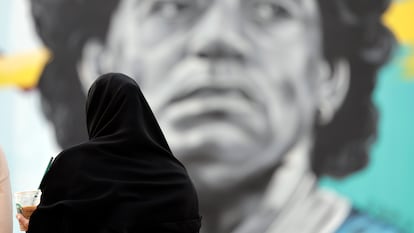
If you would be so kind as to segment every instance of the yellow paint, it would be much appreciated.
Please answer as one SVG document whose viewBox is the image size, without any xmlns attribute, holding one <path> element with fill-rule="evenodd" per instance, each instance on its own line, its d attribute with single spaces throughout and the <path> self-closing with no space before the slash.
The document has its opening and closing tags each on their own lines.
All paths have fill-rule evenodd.
<svg viewBox="0 0 414 233">
<path fill-rule="evenodd" d="M 384 15 L 383 19 L 385 24 L 393 31 L 397 38 L 400 43 L 414 45 L 414 0 L 407 0 L 403 1 L 394 1 Z"/>
<path fill-rule="evenodd" d="M 404 73 L 406 77 L 414 78 L 414 0 L 399 0 L 401 1 L 394 0 L 394 1 L 388 10 L 384 15 L 383 19 L 385 24 L 392 30 L 396 37 L 399 43 L 404 46 L 409 47 L 412 52 L 405 57 L 403 63 Z"/>
<path fill-rule="evenodd" d="M 36 50 L 28 52 L 12 54 L 10 55 L 0 56 L 0 86 L 16 86 L 29 89 L 35 87 L 40 77 L 40 75 L 45 65 L 50 58 L 50 53 L 46 48 L 41 48 Z"/>
</svg>

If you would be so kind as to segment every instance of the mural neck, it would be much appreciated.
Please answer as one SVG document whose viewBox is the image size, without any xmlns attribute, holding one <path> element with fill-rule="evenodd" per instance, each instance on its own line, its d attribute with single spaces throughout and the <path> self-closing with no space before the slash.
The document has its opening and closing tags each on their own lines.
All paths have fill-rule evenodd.
<svg viewBox="0 0 414 233">
<path fill-rule="evenodd" d="M 339 227 L 349 214 L 350 208 L 349 202 L 335 193 L 324 190 L 318 187 L 318 180 L 311 170 L 309 160 L 310 162 L 309 146 L 312 144 L 308 142 L 303 142 L 288 153 L 284 160 L 282 165 L 275 171 L 258 210 L 251 214 L 249 217 L 234 233 L 262 232 L 269 233 L 291 232 L 302 233 L 314 232 L 327 233 L 334 232 Z"/>
</svg>

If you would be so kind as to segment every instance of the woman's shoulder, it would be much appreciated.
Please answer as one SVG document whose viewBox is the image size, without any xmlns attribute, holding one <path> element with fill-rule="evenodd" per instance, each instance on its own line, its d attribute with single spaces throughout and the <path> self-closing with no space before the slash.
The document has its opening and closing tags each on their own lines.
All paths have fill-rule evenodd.
<svg viewBox="0 0 414 233">
<path fill-rule="evenodd" d="M 81 155 L 90 151 L 94 149 L 95 148 L 88 143 L 81 143 L 83 144 L 79 144 L 68 147 L 64 149 L 56 155 L 56 159 L 58 159 L 63 160 L 70 155 L 71 158 L 73 158 L 77 156 L 77 155 Z"/>
<path fill-rule="evenodd" d="M 64 149 L 59 153 L 55 156 L 55 158 L 53 162 L 53 166 L 56 167 L 62 166 L 67 167 L 71 165 L 69 164 L 75 164 L 82 161 L 85 157 L 86 154 L 88 154 L 88 150 L 91 150 L 87 144 L 79 144 Z"/>
</svg>

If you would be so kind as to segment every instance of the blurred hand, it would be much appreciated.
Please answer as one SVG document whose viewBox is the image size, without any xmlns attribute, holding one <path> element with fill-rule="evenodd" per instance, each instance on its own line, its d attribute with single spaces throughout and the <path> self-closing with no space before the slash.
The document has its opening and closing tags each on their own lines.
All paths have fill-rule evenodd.
<svg viewBox="0 0 414 233">
<path fill-rule="evenodd" d="M 24 215 L 18 213 L 16 216 L 16 218 L 18 221 L 20 226 L 20 230 L 22 231 L 26 231 L 28 230 L 29 220 L 23 216 Z"/>
</svg>

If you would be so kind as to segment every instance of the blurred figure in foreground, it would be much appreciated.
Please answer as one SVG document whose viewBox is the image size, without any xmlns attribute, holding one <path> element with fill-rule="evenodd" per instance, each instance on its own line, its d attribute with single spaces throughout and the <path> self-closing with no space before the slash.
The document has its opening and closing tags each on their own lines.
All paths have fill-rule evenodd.
<svg viewBox="0 0 414 233">
<path fill-rule="evenodd" d="M 12 233 L 13 229 L 12 219 L 13 217 L 12 202 L 11 188 L 9 172 L 8 164 L 5 156 L 0 146 L 0 233 Z"/>
</svg>

